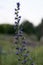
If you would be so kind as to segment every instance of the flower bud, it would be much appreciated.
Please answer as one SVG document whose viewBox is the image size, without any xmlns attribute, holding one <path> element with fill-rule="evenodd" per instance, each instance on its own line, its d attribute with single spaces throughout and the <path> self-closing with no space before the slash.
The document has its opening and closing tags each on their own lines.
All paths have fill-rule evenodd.
<svg viewBox="0 0 43 65">
<path fill-rule="evenodd" d="M 19 50 L 19 47 L 16 47 L 17 50 Z"/>
<path fill-rule="evenodd" d="M 18 17 L 21 18 L 21 16 Z"/>
<path fill-rule="evenodd" d="M 15 21 L 16 20 L 19 18 L 15 17 Z"/>
<path fill-rule="evenodd" d="M 17 6 L 18 10 L 20 10 L 20 9 L 19 6 L 20 8 L 20 3 L 18 1 Z"/>
<path fill-rule="evenodd" d="M 14 10 L 17 11 L 17 9 Z"/>
</svg>

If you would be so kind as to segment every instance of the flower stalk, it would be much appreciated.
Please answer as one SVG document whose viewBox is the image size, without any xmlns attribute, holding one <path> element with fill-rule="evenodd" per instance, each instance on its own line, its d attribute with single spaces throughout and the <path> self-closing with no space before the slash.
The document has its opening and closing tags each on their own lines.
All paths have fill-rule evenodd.
<svg viewBox="0 0 43 65">
<path fill-rule="evenodd" d="M 19 24 L 20 22 L 21 16 L 19 16 L 20 4 L 21 3 L 17 2 L 17 8 L 15 8 L 15 16 L 16 14 L 15 21 L 15 27 L 14 27 L 16 31 L 15 37 L 16 41 L 15 40 L 16 50 L 17 50 L 16 54 L 18 57 L 18 61 L 20 64 L 18 65 L 28 65 L 28 62 L 27 64 L 28 61 L 29 56 L 28 58 L 29 55 L 29 52 L 26 45 L 27 43 L 27 42 L 23 34 L 23 28 L 21 28 L 23 27 L 19 28 Z M 32 65 L 32 64 L 31 63 L 31 65 Z"/>
</svg>

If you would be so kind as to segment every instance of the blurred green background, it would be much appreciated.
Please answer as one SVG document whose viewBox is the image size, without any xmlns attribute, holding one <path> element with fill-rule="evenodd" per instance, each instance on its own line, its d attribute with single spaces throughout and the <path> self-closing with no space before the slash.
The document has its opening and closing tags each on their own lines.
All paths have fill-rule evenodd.
<svg viewBox="0 0 43 65">
<path fill-rule="evenodd" d="M 42 19 L 42 21 L 37 27 L 33 26 L 33 24 L 26 20 L 20 25 L 18 26 L 21 27 L 22 25 L 23 29 L 24 35 L 28 42 L 27 46 L 29 51 L 31 51 L 30 54 L 31 58 L 32 56 L 32 61 L 34 61 L 35 65 L 43 65 L 43 23 L 42 25 L 43 21 Z M 14 25 L 5 24 L 1 24 L 3 25 L 0 25 L 0 52 L 1 50 L 0 54 L 0 65 L 17 65 L 18 61 L 17 62 L 17 57 L 15 53 L 16 51 L 14 43 L 15 39 L 14 38 L 15 32 Z M 30 62 L 29 60 L 28 63 Z M 3 49 L 1 49 L 1 48 L 2 48 Z"/>
</svg>

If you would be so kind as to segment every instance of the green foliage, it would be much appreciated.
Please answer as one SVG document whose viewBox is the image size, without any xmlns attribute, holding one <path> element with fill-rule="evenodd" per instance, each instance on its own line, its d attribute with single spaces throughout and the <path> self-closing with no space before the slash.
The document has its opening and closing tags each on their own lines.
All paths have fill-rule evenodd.
<svg viewBox="0 0 43 65">
<path fill-rule="evenodd" d="M 24 21 L 23 22 L 20 26 L 21 27 L 22 26 L 23 27 L 23 31 L 27 34 L 29 35 L 34 34 L 38 37 L 38 39 L 39 41 L 42 35 L 43 37 L 43 18 L 41 22 L 38 26 L 34 27 L 36 26 L 33 26 L 33 24 L 26 20 Z"/>
<path fill-rule="evenodd" d="M 16 49 L 14 47 L 13 42 L 10 41 L 13 39 L 13 36 L 5 35 L 0 35 L 0 45 L 2 45 L 4 51 L 8 52 L 7 53 L 7 55 L 2 55 L 1 58 L 2 56 L 1 62 L 2 60 L 2 65 L 17 65 L 18 61 L 17 60 L 17 56 L 15 55 Z M 28 47 L 30 51 L 32 50 L 34 51 L 30 52 L 30 54 L 32 58 L 32 59 L 35 63 L 35 65 L 43 65 L 43 46 L 38 46 L 34 48 L 32 47 Z M 8 53 L 9 52 L 11 51 L 14 50 L 14 53 Z"/>
<path fill-rule="evenodd" d="M 0 33 L 9 34 L 14 34 L 15 33 L 14 26 L 15 25 L 3 24 L 1 25 L 0 26 Z"/>
<path fill-rule="evenodd" d="M 0 25 L 0 33 L 4 33 L 4 30 L 3 25 Z"/>
<path fill-rule="evenodd" d="M 24 21 L 23 22 L 20 26 L 21 27 L 22 26 L 23 27 L 23 31 L 28 34 L 32 34 L 36 32 L 35 31 L 33 24 L 26 20 Z"/>
<path fill-rule="evenodd" d="M 39 40 L 40 40 L 41 36 L 43 36 L 43 18 L 41 22 L 38 26 L 37 26 L 35 30 L 36 30 L 36 34 Z"/>
<path fill-rule="evenodd" d="M 33 59 L 34 62 L 35 60 L 35 65 L 43 65 L 43 46 L 39 46 L 35 48 L 31 54 Z"/>
<path fill-rule="evenodd" d="M 36 26 L 32 26 L 34 25 L 27 20 L 24 20 L 22 24 L 21 22 L 21 25 L 18 26 L 22 27 L 24 32 L 29 35 L 34 34 L 38 37 L 38 39 L 39 41 L 42 35 L 43 37 L 43 18 L 42 21 L 39 25 L 35 27 Z M 14 29 L 15 25 L 6 24 L 2 24 L 1 26 L 0 24 L 0 33 L 5 34 L 15 34 L 15 32 L 17 29 L 15 31 L 15 27 Z"/>
</svg>

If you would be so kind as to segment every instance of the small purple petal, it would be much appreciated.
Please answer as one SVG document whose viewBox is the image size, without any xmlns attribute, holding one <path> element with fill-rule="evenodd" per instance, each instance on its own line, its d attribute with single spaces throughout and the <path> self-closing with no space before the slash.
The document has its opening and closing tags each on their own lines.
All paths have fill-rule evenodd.
<svg viewBox="0 0 43 65">
<path fill-rule="evenodd" d="M 26 41 L 24 39 L 22 43 L 25 44 L 26 44 Z"/>
<path fill-rule="evenodd" d="M 19 36 L 16 32 L 15 39 L 17 39 L 18 41 Z"/>
<path fill-rule="evenodd" d="M 22 51 L 24 49 L 20 48 L 19 50 Z"/>
<path fill-rule="evenodd" d="M 19 52 L 16 52 L 16 55 L 19 55 Z"/>
</svg>

